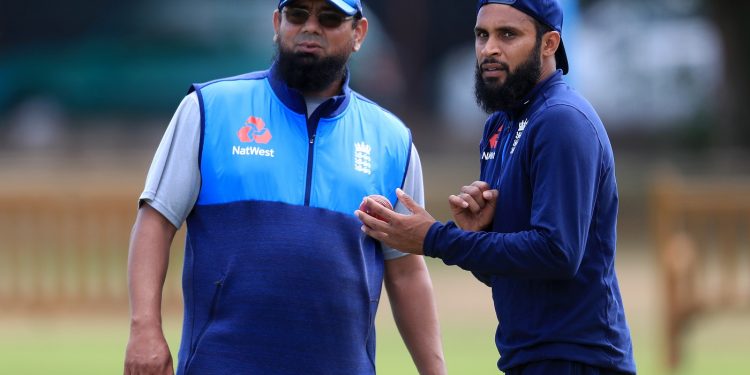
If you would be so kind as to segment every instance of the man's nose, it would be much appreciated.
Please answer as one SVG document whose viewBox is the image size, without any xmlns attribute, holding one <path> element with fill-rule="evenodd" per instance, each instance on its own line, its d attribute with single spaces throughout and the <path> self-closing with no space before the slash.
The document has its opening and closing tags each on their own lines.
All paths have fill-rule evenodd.
<svg viewBox="0 0 750 375">
<path fill-rule="evenodd" d="M 322 26 L 320 24 L 318 20 L 318 15 L 315 13 L 311 12 L 310 15 L 302 26 L 302 31 L 305 32 L 311 32 L 318 33 L 322 30 Z"/>
<path fill-rule="evenodd" d="M 490 37 L 482 46 L 480 53 L 482 57 L 498 56 L 502 54 L 502 49 L 500 43 L 494 38 Z"/>
</svg>

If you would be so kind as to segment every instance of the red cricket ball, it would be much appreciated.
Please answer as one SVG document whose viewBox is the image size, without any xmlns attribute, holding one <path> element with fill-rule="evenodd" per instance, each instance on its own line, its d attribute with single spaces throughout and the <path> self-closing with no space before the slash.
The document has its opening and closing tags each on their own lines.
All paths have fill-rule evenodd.
<svg viewBox="0 0 750 375">
<path fill-rule="evenodd" d="M 393 210 L 393 207 L 390 202 L 387 198 L 381 195 L 374 194 L 366 197 L 371 199 L 390 210 Z M 371 213 L 367 205 L 366 201 L 363 200 L 359 208 L 359 210 L 382 221 L 387 221 L 383 217 Z"/>
</svg>

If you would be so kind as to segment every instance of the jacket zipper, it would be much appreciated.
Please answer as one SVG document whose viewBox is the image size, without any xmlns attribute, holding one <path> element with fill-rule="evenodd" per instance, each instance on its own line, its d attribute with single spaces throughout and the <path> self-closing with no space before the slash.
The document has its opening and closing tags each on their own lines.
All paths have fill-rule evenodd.
<svg viewBox="0 0 750 375">
<path fill-rule="evenodd" d="M 311 194 L 312 180 L 313 176 L 312 174 L 314 158 L 314 149 L 316 136 L 317 126 L 319 121 L 319 117 L 314 116 L 307 119 L 308 139 L 308 158 L 306 176 L 306 180 L 304 204 L 306 206 L 310 206 Z"/>
</svg>

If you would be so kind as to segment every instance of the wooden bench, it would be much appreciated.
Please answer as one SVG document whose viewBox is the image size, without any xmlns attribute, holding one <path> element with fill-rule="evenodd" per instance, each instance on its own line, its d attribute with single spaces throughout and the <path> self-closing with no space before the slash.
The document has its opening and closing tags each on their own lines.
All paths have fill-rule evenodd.
<svg viewBox="0 0 750 375">
<path fill-rule="evenodd" d="M 655 238 L 660 260 L 660 267 L 664 282 L 666 343 L 668 365 L 672 370 L 679 366 L 682 356 L 681 343 L 686 329 L 693 319 L 721 311 L 750 308 L 750 283 L 747 276 L 750 272 L 750 180 L 718 178 L 683 178 L 667 174 L 659 177 L 653 185 L 651 206 Z"/>
</svg>

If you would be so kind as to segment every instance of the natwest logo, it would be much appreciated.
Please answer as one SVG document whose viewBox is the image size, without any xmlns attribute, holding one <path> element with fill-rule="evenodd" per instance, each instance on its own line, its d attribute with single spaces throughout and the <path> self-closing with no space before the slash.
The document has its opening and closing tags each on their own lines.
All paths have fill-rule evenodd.
<svg viewBox="0 0 750 375">
<path fill-rule="evenodd" d="M 504 128 L 504 123 L 488 140 L 489 146 L 489 150 L 485 149 L 481 155 L 481 160 L 494 160 L 496 155 L 496 151 L 498 144 L 500 136 Z"/>
<path fill-rule="evenodd" d="M 244 126 L 240 128 L 237 134 L 241 143 L 255 143 L 256 145 L 246 146 L 232 146 L 232 156 L 255 157 L 266 157 L 275 158 L 275 150 L 264 148 L 258 145 L 268 144 L 272 137 L 270 130 L 266 126 L 265 122 L 259 117 L 250 116 L 246 121 Z"/>
<path fill-rule="evenodd" d="M 246 146 L 248 147 L 232 146 L 232 155 L 245 156 L 257 156 L 268 157 L 275 158 L 275 149 L 266 149 L 256 146 Z"/>
<path fill-rule="evenodd" d="M 250 116 L 246 121 L 244 126 L 238 131 L 239 140 L 244 143 L 251 143 L 266 144 L 270 141 L 272 137 L 271 133 L 261 118 Z"/>
</svg>

